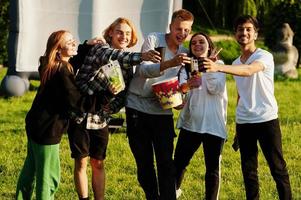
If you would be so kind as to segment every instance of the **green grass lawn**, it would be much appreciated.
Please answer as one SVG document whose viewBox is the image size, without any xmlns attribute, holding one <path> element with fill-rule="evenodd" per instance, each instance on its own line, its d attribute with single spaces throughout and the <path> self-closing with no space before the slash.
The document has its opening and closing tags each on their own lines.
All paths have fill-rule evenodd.
<svg viewBox="0 0 301 200">
<path fill-rule="evenodd" d="M 27 141 L 24 126 L 24 118 L 31 105 L 35 91 L 29 91 L 23 97 L 0 98 L 0 200 L 14 199 L 15 188 L 19 172 L 22 166 L 26 153 L 26 145 Z M 283 150 L 290 176 L 294 199 L 301 199 L 301 86 L 301 79 L 295 81 L 278 79 L 275 83 L 275 93 L 279 106 L 279 115 L 283 137 Z M 107 153 L 106 166 L 106 199 L 111 200 L 133 200 L 144 199 L 144 195 L 142 190 L 138 184 L 136 177 L 136 169 L 134 160 L 129 148 L 128 142 L 123 129 L 120 133 L 111 135 Z M 239 152 L 235 152 L 231 147 L 235 131 L 235 112 L 236 92 L 234 80 L 230 76 L 227 80 L 227 86 L 229 99 L 228 114 L 228 133 L 229 137 L 224 147 L 222 165 L 222 180 L 220 194 L 220 199 L 225 200 L 238 200 L 245 199 L 243 183 L 240 167 L 240 161 Z M 205 170 L 202 149 L 199 149 L 188 168 L 185 179 L 182 185 L 183 194 L 180 199 L 187 200 L 203 199 L 204 195 L 204 174 Z M 70 152 L 66 135 L 64 135 L 60 148 L 61 150 L 61 162 L 62 172 L 60 188 L 56 195 L 56 199 L 63 200 L 71 200 L 78 199 L 73 184 L 73 161 L 70 157 Z M 265 160 L 260 151 L 259 160 L 260 192 L 261 200 L 278 200 L 276 188 L 271 176 Z M 0 69 L 0 81 L 6 72 L 5 68 Z M 38 85 L 38 81 L 34 81 L 33 84 Z M 179 114 L 175 110 L 175 117 Z M 299 73 L 301 77 L 301 71 L 299 68 Z"/>
</svg>

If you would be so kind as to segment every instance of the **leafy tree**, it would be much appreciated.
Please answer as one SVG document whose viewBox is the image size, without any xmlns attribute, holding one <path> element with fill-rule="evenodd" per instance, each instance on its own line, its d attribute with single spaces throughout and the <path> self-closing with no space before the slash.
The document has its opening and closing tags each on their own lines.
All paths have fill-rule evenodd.
<svg viewBox="0 0 301 200">
<path fill-rule="evenodd" d="M 220 28 L 232 29 L 233 23 L 236 18 L 240 15 L 244 14 L 248 14 L 257 17 L 261 24 L 264 25 L 265 21 L 265 17 L 275 5 L 283 1 L 284 0 L 192 0 L 183 0 L 183 7 L 193 12 L 196 18 L 196 24 L 203 26 L 209 27 L 213 29 Z"/>
<path fill-rule="evenodd" d="M 0 25 L 1 29 L 0 34 L 0 64 L 7 65 L 8 58 L 7 51 L 7 44 L 9 28 L 9 16 L 8 12 L 9 0 L 1 0 L 0 3 Z"/>
<path fill-rule="evenodd" d="M 242 4 L 239 7 L 238 13 L 243 14 L 241 15 L 245 15 L 247 14 L 253 16 L 257 16 L 257 8 L 255 3 L 254 0 L 243 0 L 238 2 L 240 3 L 238 4 Z"/>
</svg>

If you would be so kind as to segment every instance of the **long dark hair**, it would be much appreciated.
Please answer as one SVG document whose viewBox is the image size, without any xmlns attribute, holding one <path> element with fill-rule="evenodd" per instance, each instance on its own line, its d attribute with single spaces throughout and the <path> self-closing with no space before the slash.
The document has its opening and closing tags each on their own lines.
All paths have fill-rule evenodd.
<svg viewBox="0 0 301 200">
<path fill-rule="evenodd" d="M 208 56 L 209 56 L 214 48 L 214 45 L 210 37 L 206 34 L 202 32 L 197 32 L 199 33 L 196 33 L 193 35 L 192 36 L 189 43 L 189 55 L 190 57 L 194 57 L 194 58 L 196 57 L 192 54 L 191 45 L 192 39 L 198 35 L 201 35 L 205 37 L 209 45 L 208 52 Z"/>
<path fill-rule="evenodd" d="M 214 45 L 210 37 L 206 34 L 202 32 L 198 32 L 193 35 L 192 36 L 189 43 L 189 52 L 188 56 L 194 58 L 196 58 L 196 56 L 192 54 L 191 45 L 193 38 L 199 35 L 201 35 L 205 37 L 207 41 L 209 46 L 207 56 L 208 54 L 208 58 L 209 57 L 211 53 L 214 48 Z M 185 69 L 187 75 L 187 79 L 191 78 L 190 77 L 190 67 L 186 64 L 187 65 L 183 66 Z M 178 73 L 177 76 L 178 74 L 178 78 L 179 80 L 180 72 L 181 71 L 180 69 Z"/>
</svg>

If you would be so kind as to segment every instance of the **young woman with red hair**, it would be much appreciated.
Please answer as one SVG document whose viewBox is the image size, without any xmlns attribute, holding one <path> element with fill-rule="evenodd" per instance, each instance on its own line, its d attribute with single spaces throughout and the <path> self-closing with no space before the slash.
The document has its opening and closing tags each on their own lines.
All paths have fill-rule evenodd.
<svg viewBox="0 0 301 200">
<path fill-rule="evenodd" d="M 76 109 L 80 94 L 75 85 L 73 69 L 70 63 L 68 62 L 71 57 L 77 54 L 77 44 L 70 32 L 64 30 L 60 30 L 52 33 L 48 39 L 45 54 L 40 57 L 40 62 L 39 71 L 41 83 L 34 100 L 31 108 L 27 114 L 26 119 L 26 131 L 28 140 L 27 147 L 27 155 L 19 177 L 16 192 L 16 199 L 31 199 L 35 184 L 36 186 L 36 199 L 54 199 L 54 195 L 58 188 L 60 180 L 60 170 L 59 145 L 62 136 L 68 125 L 68 119 L 69 111 L 80 112 Z"/>
</svg>

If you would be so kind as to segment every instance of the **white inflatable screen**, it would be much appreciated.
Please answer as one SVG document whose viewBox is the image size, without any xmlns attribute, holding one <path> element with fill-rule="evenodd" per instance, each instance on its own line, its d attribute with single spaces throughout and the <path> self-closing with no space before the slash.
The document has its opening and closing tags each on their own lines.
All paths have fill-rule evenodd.
<svg viewBox="0 0 301 200">
<path fill-rule="evenodd" d="M 49 36 L 53 31 L 63 29 L 71 31 L 80 44 L 85 40 L 100 34 L 102 34 L 103 30 L 118 17 L 125 17 L 131 20 L 134 24 L 138 32 L 138 44 L 130 50 L 140 51 L 144 36 L 151 32 L 159 31 L 163 32 L 168 31 L 170 19 L 173 11 L 181 8 L 182 4 L 182 0 L 19 0 L 15 0 L 17 4 L 16 20 L 15 30 L 11 30 L 9 34 L 16 34 L 16 40 L 14 45 L 16 55 L 12 56 L 15 60 L 15 66 L 8 67 L 15 67 L 17 72 L 26 72 L 37 71 L 39 56 L 43 55 L 46 48 L 46 43 Z"/>
</svg>

